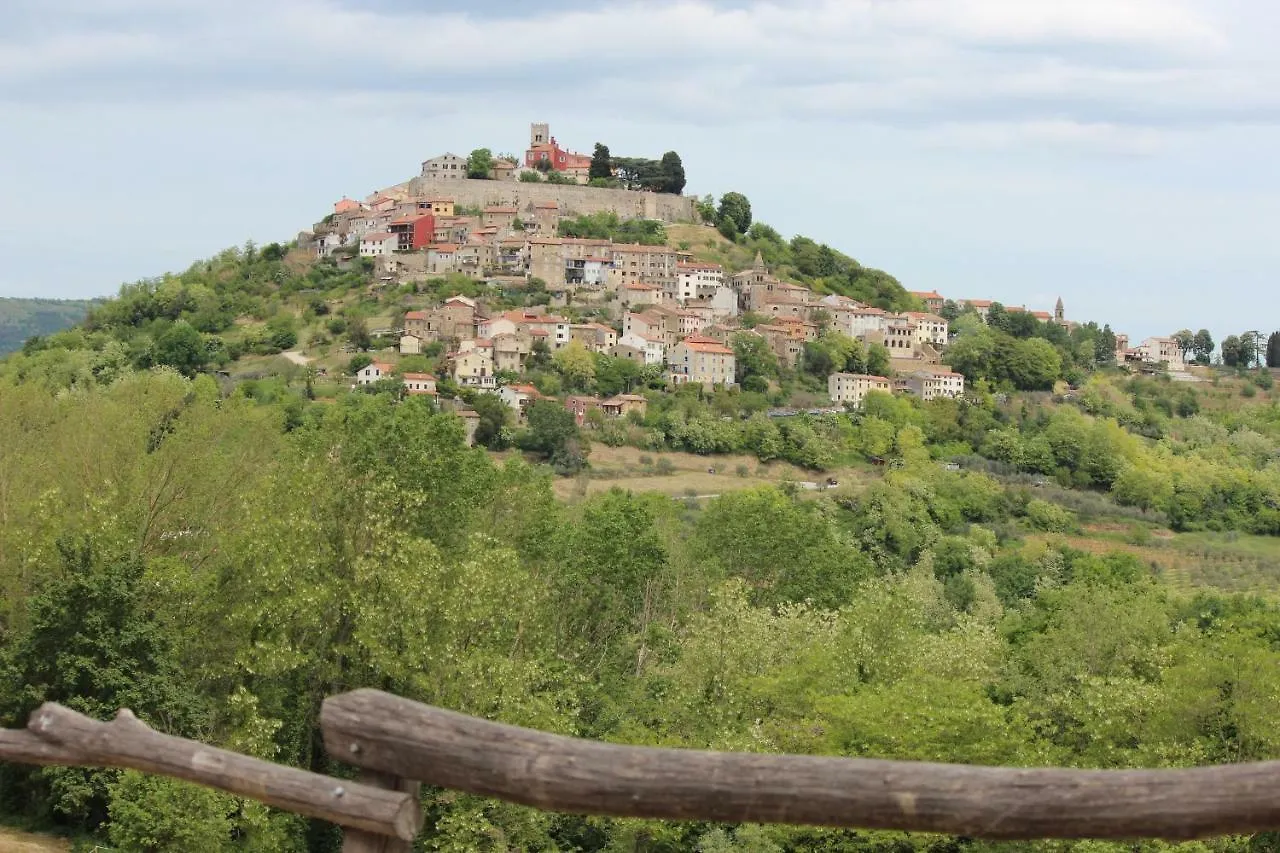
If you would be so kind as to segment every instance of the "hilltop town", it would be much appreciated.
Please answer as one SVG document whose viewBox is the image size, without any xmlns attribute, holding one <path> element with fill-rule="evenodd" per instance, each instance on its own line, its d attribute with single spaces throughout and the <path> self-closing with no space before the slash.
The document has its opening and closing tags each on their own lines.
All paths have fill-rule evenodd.
<svg viewBox="0 0 1280 853">
<path fill-rule="evenodd" d="M 759 252 L 741 269 L 710 261 L 704 249 L 715 244 L 713 203 L 677 194 L 622 188 L 611 166 L 604 177 L 597 157 L 564 150 L 545 124 L 532 124 L 524 158 L 494 157 L 484 148 L 467 157 L 447 152 L 423 161 L 420 175 L 357 200 L 344 197 L 324 219 L 298 237 L 298 244 L 326 263 L 370 265 L 378 289 L 394 289 L 427 279 L 464 279 L 482 287 L 475 298 L 457 292 L 432 305 L 410 299 L 391 327 L 378 330 L 391 347 L 353 373 L 357 387 L 395 379 L 411 394 L 438 395 L 437 374 L 397 370 L 397 356 L 434 355 L 456 388 L 499 394 L 522 423 L 529 403 L 544 396 L 525 376 L 530 363 L 570 347 L 631 362 L 667 386 L 744 387 L 766 391 L 767 384 L 737 362 L 746 336 L 758 341 L 782 371 L 803 368 L 807 349 L 824 336 L 839 335 L 864 347 L 860 372 L 832 368 L 825 373 L 827 403 L 835 409 L 858 406 L 870 390 L 909 394 L 923 401 L 966 394 L 965 375 L 947 365 L 952 322 L 965 313 L 987 322 L 993 310 L 1071 331 L 1061 298 L 1050 313 L 976 298 L 948 299 L 936 291 L 904 291 L 898 311 L 775 276 Z M 1111 337 L 1115 362 L 1163 368 L 1186 380 L 1184 347 L 1173 337 L 1151 337 L 1132 347 L 1124 333 Z M 625 394 L 607 398 L 571 394 L 562 401 L 583 422 L 592 409 L 615 417 L 644 406 L 643 396 Z M 483 290 L 501 293 L 535 290 L 546 295 L 545 305 L 501 309 Z"/>
</svg>

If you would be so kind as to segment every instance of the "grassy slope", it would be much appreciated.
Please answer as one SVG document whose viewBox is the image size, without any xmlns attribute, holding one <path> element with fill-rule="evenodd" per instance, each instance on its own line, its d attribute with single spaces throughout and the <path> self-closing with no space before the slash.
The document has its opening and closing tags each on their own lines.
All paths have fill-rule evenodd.
<svg viewBox="0 0 1280 853">
<path fill-rule="evenodd" d="M 45 335 L 71 327 L 84 319 L 93 302 L 84 300 L 60 300 L 0 298 L 0 355 L 21 349 L 25 340 L 36 335 Z"/>
</svg>

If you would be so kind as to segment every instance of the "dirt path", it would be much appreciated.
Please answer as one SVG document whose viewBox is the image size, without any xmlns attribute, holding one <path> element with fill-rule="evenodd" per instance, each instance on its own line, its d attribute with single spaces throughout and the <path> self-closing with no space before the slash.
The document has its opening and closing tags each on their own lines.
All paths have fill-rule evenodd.
<svg viewBox="0 0 1280 853">
<path fill-rule="evenodd" d="M 0 826 L 0 853 L 65 853 L 70 850 L 70 846 L 61 840 L 49 837 L 29 834 L 6 828 Z"/>
<path fill-rule="evenodd" d="M 285 351 L 280 353 L 282 357 L 295 364 L 301 366 L 306 366 L 313 360 L 299 352 L 295 351 Z"/>
</svg>

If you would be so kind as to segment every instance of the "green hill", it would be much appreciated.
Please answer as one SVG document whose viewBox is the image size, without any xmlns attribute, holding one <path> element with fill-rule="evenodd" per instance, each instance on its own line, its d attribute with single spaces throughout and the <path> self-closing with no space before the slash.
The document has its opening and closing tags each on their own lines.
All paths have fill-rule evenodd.
<svg viewBox="0 0 1280 853">
<path fill-rule="evenodd" d="M 66 329 L 82 321 L 92 306 L 100 300 L 68 300 L 9 298 L 0 298 L 0 354 L 19 350 L 26 340 L 34 336 L 45 335 Z"/>
</svg>

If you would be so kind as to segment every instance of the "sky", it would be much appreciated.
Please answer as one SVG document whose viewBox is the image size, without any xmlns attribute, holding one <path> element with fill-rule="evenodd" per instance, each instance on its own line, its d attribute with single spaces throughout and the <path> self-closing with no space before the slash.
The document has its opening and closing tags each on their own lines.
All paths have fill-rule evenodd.
<svg viewBox="0 0 1280 853">
<path fill-rule="evenodd" d="M 1280 59 L 1273 49 L 1280 5 L 1266 0 L 802 0 L 787 2 L 558 0 L 448 4 L 425 0 L 7 0 L 0 42 L 0 296 L 84 297 L 113 294 L 121 283 L 175 271 L 231 245 L 289 240 L 323 216 L 340 196 L 360 197 L 418 174 L 421 161 L 448 151 L 524 152 L 530 122 L 545 120 L 564 147 L 588 153 L 602 141 L 617 155 L 655 157 L 674 149 L 683 157 L 690 193 L 748 195 L 756 217 L 788 235 L 802 233 L 894 275 L 908 288 L 1049 310 L 1060 295 L 1070 319 L 1103 321 L 1135 337 L 1208 327 L 1217 338 L 1247 329 L 1280 327 L 1280 289 L 1272 281 L 1280 256 Z"/>
</svg>

